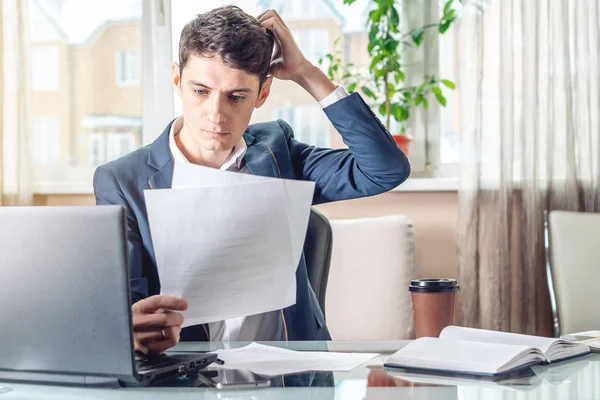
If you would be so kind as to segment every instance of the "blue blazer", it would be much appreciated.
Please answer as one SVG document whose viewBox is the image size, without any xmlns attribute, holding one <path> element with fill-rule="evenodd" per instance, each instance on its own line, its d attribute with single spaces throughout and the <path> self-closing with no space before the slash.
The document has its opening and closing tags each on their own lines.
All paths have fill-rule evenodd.
<svg viewBox="0 0 600 400">
<path fill-rule="evenodd" d="M 314 181 L 316 185 L 313 204 L 370 196 L 390 190 L 406 180 L 410 172 L 409 162 L 380 121 L 357 93 L 351 95 L 325 108 L 324 111 L 342 137 L 349 149 L 332 149 L 318 148 L 296 141 L 290 126 L 282 120 L 250 125 L 243 136 L 248 148 L 243 162 L 252 174 L 271 177 Z M 128 218 L 128 242 L 132 303 L 160 292 L 160 284 L 149 227 L 143 191 L 147 189 L 162 189 L 171 187 L 174 163 L 169 147 L 169 135 L 172 121 L 154 142 L 127 155 L 97 168 L 94 177 L 94 189 L 97 205 L 117 204 L 126 207 Z M 303 255 L 297 270 L 297 300 L 295 305 L 282 310 L 282 316 L 288 340 L 329 340 L 330 336 L 325 324 L 323 313 L 308 280 L 305 260 Z M 180 340 L 210 340 L 208 324 L 184 328 Z"/>
</svg>

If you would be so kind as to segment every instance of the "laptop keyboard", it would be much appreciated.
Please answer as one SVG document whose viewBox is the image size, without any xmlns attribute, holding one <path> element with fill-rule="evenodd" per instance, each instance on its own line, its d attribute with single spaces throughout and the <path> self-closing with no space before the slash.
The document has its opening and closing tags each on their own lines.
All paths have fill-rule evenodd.
<svg viewBox="0 0 600 400">
<path fill-rule="evenodd" d="M 181 360 L 164 355 L 159 355 L 161 356 L 143 357 L 136 356 L 135 361 L 138 372 L 144 372 L 150 370 L 169 367 L 183 363 Z"/>
</svg>

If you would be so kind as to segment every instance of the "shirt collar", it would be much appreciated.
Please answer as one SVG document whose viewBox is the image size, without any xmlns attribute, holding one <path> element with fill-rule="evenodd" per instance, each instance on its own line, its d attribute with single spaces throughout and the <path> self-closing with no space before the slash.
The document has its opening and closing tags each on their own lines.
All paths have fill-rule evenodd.
<svg viewBox="0 0 600 400">
<path fill-rule="evenodd" d="M 190 162 L 180 150 L 175 141 L 175 137 L 181 130 L 183 126 L 183 116 L 179 116 L 173 123 L 169 135 L 169 147 L 175 163 L 180 162 L 188 163 Z M 234 165 L 237 170 L 241 169 L 243 158 L 247 150 L 247 146 L 243 138 L 240 138 L 240 140 L 234 147 L 232 152 L 220 168 L 220 170 L 231 170 Z"/>
</svg>

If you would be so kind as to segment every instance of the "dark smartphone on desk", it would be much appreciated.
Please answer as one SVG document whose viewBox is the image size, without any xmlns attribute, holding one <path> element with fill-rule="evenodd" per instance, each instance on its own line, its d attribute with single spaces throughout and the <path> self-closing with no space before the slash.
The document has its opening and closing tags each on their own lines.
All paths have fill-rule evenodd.
<svg viewBox="0 0 600 400">
<path fill-rule="evenodd" d="M 271 381 L 267 378 L 263 377 L 248 370 L 224 369 L 217 370 L 204 370 L 198 373 L 197 382 L 201 384 L 201 386 L 212 387 L 218 389 L 237 389 L 260 388 L 271 386 Z"/>
</svg>

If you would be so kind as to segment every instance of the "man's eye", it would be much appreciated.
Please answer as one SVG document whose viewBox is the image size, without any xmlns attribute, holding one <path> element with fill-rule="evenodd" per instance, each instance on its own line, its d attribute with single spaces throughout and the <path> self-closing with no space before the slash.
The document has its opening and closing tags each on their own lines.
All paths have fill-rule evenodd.
<svg viewBox="0 0 600 400">
<path fill-rule="evenodd" d="M 198 95 L 202 95 L 206 94 L 206 91 L 201 89 L 194 89 L 194 92 Z"/>
<path fill-rule="evenodd" d="M 231 98 L 234 102 L 239 102 L 243 100 L 244 100 L 244 96 L 234 95 L 232 95 Z"/>
</svg>

